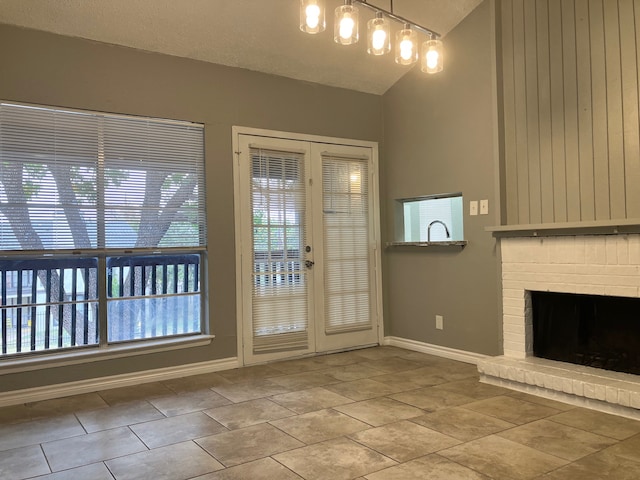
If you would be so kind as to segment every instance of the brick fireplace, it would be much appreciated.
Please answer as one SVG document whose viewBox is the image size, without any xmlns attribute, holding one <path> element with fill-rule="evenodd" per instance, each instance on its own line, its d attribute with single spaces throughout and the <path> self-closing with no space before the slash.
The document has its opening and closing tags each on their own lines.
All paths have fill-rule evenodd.
<svg viewBox="0 0 640 480">
<path fill-rule="evenodd" d="M 640 234 L 620 234 L 616 235 L 586 235 L 501 238 L 500 243 L 502 262 L 503 325 L 503 339 L 504 355 L 481 361 L 478 366 L 482 381 L 635 418 L 640 418 L 640 377 L 631 375 L 533 357 L 533 332 L 530 291 L 538 291 L 631 297 L 640 297 Z"/>
</svg>

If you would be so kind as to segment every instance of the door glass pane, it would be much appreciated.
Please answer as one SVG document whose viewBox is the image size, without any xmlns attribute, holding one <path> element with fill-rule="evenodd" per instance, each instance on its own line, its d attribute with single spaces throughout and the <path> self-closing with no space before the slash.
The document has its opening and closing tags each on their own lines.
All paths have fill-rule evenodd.
<svg viewBox="0 0 640 480">
<path fill-rule="evenodd" d="M 323 213 L 325 300 L 325 333 L 329 334 L 373 328 L 370 311 L 369 251 L 368 168 L 365 160 L 323 156 Z"/>
<path fill-rule="evenodd" d="M 304 159 L 302 154 L 261 149 L 251 149 L 251 193 L 253 245 L 252 296 L 253 344 L 254 353 L 292 349 L 307 348 L 308 319 L 307 280 L 304 262 L 305 228 L 305 192 Z"/>
</svg>

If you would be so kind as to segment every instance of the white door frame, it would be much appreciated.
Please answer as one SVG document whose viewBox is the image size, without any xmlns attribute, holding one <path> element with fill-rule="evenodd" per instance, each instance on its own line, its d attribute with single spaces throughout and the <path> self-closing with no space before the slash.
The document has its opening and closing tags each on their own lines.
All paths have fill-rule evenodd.
<svg viewBox="0 0 640 480">
<path fill-rule="evenodd" d="M 373 216 L 373 231 L 375 238 L 371 240 L 375 245 L 373 259 L 375 266 L 375 292 L 376 298 L 374 315 L 377 322 L 378 343 L 382 344 L 384 332 L 382 297 L 380 221 L 378 160 L 378 143 L 367 141 L 284 132 L 238 126 L 232 126 L 234 197 L 235 249 L 236 271 L 236 302 L 237 354 L 239 366 L 245 365 L 243 342 L 244 324 L 243 320 L 245 315 L 242 294 L 243 277 L 242 264 L 243 239 L 241 233 L 241 222 L 242 206 L 246 199 L 241 198 L 240 187 L 240 164 L 239 135 L 247 135 L 288 140 L 294 140 L 335 145 L 369 147 L 372 153 L 371 166 L 372 181 L 370 193 L 372 197 L 374 209 Z"/>
</svg>

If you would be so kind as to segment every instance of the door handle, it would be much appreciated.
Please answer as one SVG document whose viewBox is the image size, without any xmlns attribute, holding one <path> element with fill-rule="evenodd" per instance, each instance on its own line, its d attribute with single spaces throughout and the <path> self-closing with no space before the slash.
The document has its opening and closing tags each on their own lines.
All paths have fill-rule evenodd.
<svg viewBox="0 0 640 480">
<path fill-rule="evenodd" d="M 305 265 L 308 269 L 312 268 L 315 262 L 310 260 L 305 260 Z"/>
</svg>

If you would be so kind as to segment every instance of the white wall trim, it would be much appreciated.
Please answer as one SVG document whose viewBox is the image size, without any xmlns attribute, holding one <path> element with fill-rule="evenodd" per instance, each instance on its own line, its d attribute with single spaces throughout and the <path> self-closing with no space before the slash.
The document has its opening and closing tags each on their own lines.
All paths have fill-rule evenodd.
<svg viewBox="0 0 640 480">
<path fill-rule="evenodd" d="M 476 365 L 481 361 L 491 357 L 485 355 L 451 348 L 397 337 L 388 336 L 384 338 L 383 345 L 393 346 L 423 353 L 429 354 Z"/>
<path fill-rule="evenodd" d="M 229 357 L 229 358 L 197 363 L 124 374 L 44 386 L 4 392 L 0 392 L 0 407 L 39 401 L 93 392 L 103 390 L 142 384 L 199 374 L 203 374 L 235 368 L 239 366 L 237 357 Z"/>
<path fill-rule="evenodd" d="M 159 338 L 143 342 L 137 341 L 111 345 L 102 348 L 98 346 L 90 347 L 71 348 L 60 351 L 53 350 L 47 353 L 43 352 L 3 359 L 0 363 L 0 376 L 36 370 L 40 370 L 94 362 L 105 361 L 121 358 L 205 346 L 210 344 L 216 336 L 210 335 L 197 335 L 191 336 L 168 338 Z"/>
</svg>

